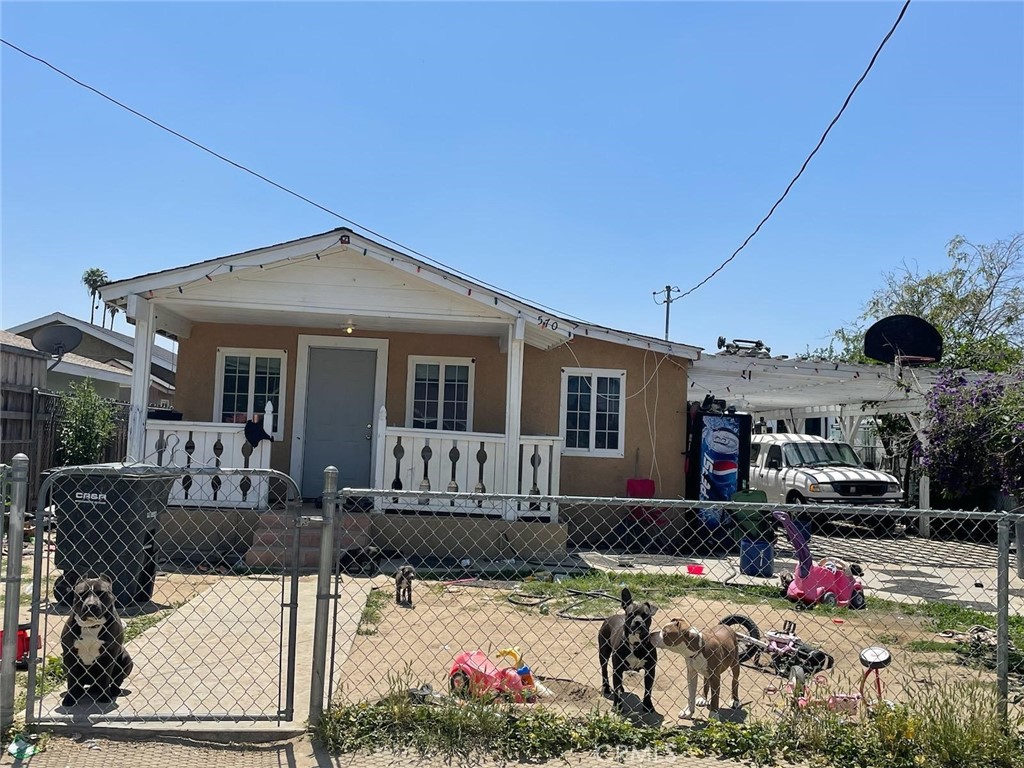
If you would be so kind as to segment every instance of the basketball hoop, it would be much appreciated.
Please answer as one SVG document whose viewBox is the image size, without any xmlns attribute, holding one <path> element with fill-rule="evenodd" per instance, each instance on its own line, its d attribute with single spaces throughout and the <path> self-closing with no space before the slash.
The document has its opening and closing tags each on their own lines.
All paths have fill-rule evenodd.
<svg viewBox="0 0 1024 768">
<path fill-rule="evenodd" d="M 916 355 L 902 355 L 897 357 L 895 362 L 899 365 L 909 367 L 918 367 L 936 362 L 936 358 L 928 356 Z"/>
</svg>

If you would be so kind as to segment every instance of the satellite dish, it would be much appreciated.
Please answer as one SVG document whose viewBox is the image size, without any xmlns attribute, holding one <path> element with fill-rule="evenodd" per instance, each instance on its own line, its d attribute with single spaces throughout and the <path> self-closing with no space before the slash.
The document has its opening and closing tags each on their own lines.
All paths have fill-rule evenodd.
<svg viewBox="0 0 1024 768">
<path fill-rule="evenodd" d="M 890 316 L 877 321 L 867 330 L 864 340 L 864 354 L 871 359 L 887 363 L 899 362 L 908 366 L 924 365 L 942 360 L 943 342 L 941 335 L 935 327 L 925 320 L 913 315 L 900 314 Z"/>
<path fill-rule="evenodd" d="M 75 327 L 63 324 L 57 324 L 41 328 L 32 334 L 31 341 L 35 348 L 55 359 L 54 364 L 47 370 L 52 370 L 60 362 L 64 355 L 74 350 L 81 343 L 83 336 L 82 331 Z"/>
</svg>

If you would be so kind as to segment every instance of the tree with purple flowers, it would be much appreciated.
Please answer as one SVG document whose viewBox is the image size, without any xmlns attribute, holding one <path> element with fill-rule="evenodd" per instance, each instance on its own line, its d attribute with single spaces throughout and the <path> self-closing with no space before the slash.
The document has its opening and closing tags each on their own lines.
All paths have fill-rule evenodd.
<svg viewBox="0 0 1024 768">
<path fill-rule="evenodd" d="M 926 397 L 930 421 L 922 461 L 930 476 L 940 484 L 947 495 L 961 498 L 988 491 L 998 491 L 1019 496 L 1024 492 L 1024 369 L 1019 368 L 1010 374 L 990 374 L 971 380 L 954 371 L 944 372 Z"/>
</svg>

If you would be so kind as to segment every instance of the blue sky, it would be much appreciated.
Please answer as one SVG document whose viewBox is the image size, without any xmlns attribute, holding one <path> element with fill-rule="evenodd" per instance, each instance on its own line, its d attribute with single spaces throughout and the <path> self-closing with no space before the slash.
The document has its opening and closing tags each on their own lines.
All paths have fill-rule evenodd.
<svg viewBox="0 0 1024 768">
<path fill-rule="evenodd" d="M 488 282 L 588 320 L 660 336 L 664 317 L 651 295 L 667 283 L 689 288 L 731 253 L 763 216 L 809 152 L 898 13 L 900 3 L 310 3 L 3 3 L 3 36 L 172 127 L 358 221 Z M 1024 227 L 1024 4 L 916 1 L 809 170 L 761 233 L 717 279 L 673 307 L 672 338 L 712 349 L 718 336 L 764 339 L 778 354 L 825 344 L 830 330 L 855 316 L 884 271 L 908 260 L 928 269 L 945 266 L 945 243 L 957 233 L 979 243 L 1007 237 Z M 194 149 L 5 48 L 2 53 L 2 326 L 58 310 L 88 317 L 88 300 L 79 281 L 84 268 L 100 265 L 115 279 L 231 253 L 333 228 L 340 222 Z"/>
</svg>

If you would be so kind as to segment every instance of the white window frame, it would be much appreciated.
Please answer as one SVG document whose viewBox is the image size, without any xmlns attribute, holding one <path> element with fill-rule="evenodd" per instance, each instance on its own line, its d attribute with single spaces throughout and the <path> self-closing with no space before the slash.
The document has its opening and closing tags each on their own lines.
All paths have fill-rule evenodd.
<svg viewBox="0 0 1024 768">
<path fill-rule="evenodd" d="M 626 370 L 620 369 L 581 368 L 563 368 L 560 388 L 559 431 L 562 447 L 562 455 L 616 458 L 623 458 L 625 454 Z M 592 378 L 591 416 L 590 423 L 590 449 L 566 448 L 567 390 L 569 376 L 588 376 Z M 595 377 L 620 378 L 619 410 L 618 449 L 598 449 L 594 447 L 595 443 L 597 392 Z"/>
<path fill-rule="evenodd" d="M 222 405 L 224 390 L 223 376 L 226 356 L 249 356 L 251 361 L 249 391 L 249 408 L 248 419 L 253 417 L 252 408 L 254 401 L 255 373 L 255 357 L 277 358 L 281 360 L 281 389 L 279 398 L 280 409 L 275 410 L 278 428 L 276 432 L 267 431 L 277 440 L 282 439 L 284 434 L 287 375 L 287 350 L 277 349 L 237 348 L 227 348 L 217 347 L 215 388 L 213 422 L 222 424 Z"/>
<path fill-rule="evenodd" d="M 475 392 L 475 358 L 426 356 L 422 355 L 409 355 L 408 360 L 406 410 L 406 428 L 412 428 L 415 381 L 415 369 L 418 364 L 435 364 L 440 366 L 440 379 L 438 409 L 438 418 L 439 424 L 443 422 L 443 408 L 444 366 L 449 365 L 469 366 L 468 383 L 469 394 L 467 405 L 467 432 L 473 432 L 473 423 Z M 441 432 L 445 430 L 440 429 L 434 430 L 426 430 Z"/>
</svg>

